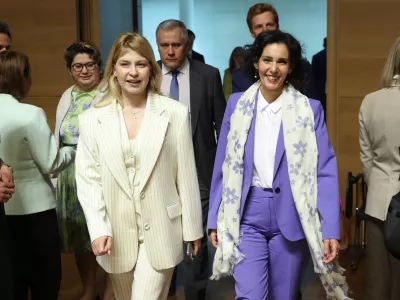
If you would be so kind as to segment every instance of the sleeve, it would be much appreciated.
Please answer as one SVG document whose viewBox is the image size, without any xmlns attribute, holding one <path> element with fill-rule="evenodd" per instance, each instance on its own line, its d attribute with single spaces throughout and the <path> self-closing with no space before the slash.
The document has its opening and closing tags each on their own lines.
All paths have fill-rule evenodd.
<svg viewBox="0 0 400 300">
<path fill-rule="evenodd" d="M 104 236 L 108 236 L 112 237 L 112 228 L 107 213 L 105 203 L 103 197 L 101 179 L 98 159 L 95 154 L 95 142 L 90 124 L 90 121 L 86 122 L 85 115 L 79 116 L 80 133 L 76 158 L 76 178 L 78 199 L 83 209 L 87 223 L 88 228 L 92 242 L 98 238 Z"/>
<path fill-rule="evenodd" d="M 369 182 L 372 167 L 373 157 L 372 144 L 369 137 L 365 122 L 365 119 L 363 111 L 363 108 L 362 104 L 360 109 L 359 116 L 359 134 L 360 154 L 360 158 L 363 171 L 365 176 L 366 182 Z"/>
<path fill-rule="evenodd" d="M 213 120 L 217 136 L 218 139 L 219 137 L 222 123 L 226 106 L 226 102 L 222 85 L 220 74 L 218 70 L 215 72 L 214 87 L 213 112 Z"/>
<path fill-rule="evenodd" d="M 225 100 L 229 99 L 229 98 L 232 93 L 232 77 L 230 72 L 228 68 L 224 73 L 223 82 L 223 89 L 225 97 Z"/>
<path fill-rule="evenodd" d="M 208 221 L 208 229 L 217 229 L 217 224 L 218 212 L 219 208 L 222 198 L 222 185 L 223 181 L 222 166 L 225 159 L 226 148 L 227 144 L 227 139 L 230 128 L 230 120 L 233 110 L 235 106 L 231 95 L 228 104 L 223 120 L 219 139 L 218 144 L 215 161 L 210 192 L 209 208 Z"/>
<path fill-rule="evenodd" d="M 180 125 L 177 142 L 177 160 L 178 164 L 177 179 L 177 186 L 182 206 L 182 219 L 183 237 L 184 241 L 192 241 L 197 240 L 203 237 L 202 212 L 198 179 L 196 169 L 193 146 L 188 109 L 186 109 L 186 114 L 184 119 Z"/>
<path fill-rule="evenodd" d="M 318 184 L 317 207 L 320 215 L 321 221 L 322 235 L 323 239 L 335 239 L 340 240 L 340 202 L 338 176 L 337 161 L 334 151 L 329 139 L 324 119 L 324 115 L 323 108 L 318 100 L 315 115 L 315 128 L 318 150 L 318 168 L 317 172 Z"/>
<path fill-rule="evenodd" d="M 27 129 L 26 137 L 32 157 L 44 174 L 56 173 L 66 168 L 71 163 L 72 163 L 75 157 L 75 149 L 72 147 L 64 147 L 59 149 L 55 138 L 47 122 L 46 114 L 42 109 L 38 109 L 31 121 Z"/>
</svg>

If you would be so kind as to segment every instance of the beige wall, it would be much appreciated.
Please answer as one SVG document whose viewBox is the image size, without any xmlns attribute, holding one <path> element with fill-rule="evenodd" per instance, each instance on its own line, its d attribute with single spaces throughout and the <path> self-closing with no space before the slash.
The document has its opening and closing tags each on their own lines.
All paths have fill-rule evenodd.
<svg viewBox="0 0 400 300">
<path fill-rule="evenodd" d="M 4 1 L 1 5 L 1 19 L 9 23 L 12 31 L 13 38 L 12 45 L 15 50 L 22 52 L 29 56 L 32 70 L 32 76 L 33 82 L 31 90 L 25 102 L 34 104 L 41 107 L 45 110 L 48 117 L 50 126 L 53 130 L 55 119 L 55 109 L 62 93 L 72 82 L 66 68 L 64 67 L 63 56 L 64 49 L 71 43 L 76 40 L 77 34 L 77 27 L 75 1 L 49 0 L 34 1 L 24 0 L 15 0 L 11 1 Z"/>
<path fill-rule="evenodd" d="M 390 47 L 400 33 L 400 0 L 328 0 L 328 110 L 328 130 L 338 158 L 341 192 L 341 196 L 345 198 L 347 172 L 357 173 L 361 171 L 359 156 L 358 131 L 358 114 L 360 105 L 365 95 L 374 91 L 380 89 L 380 75 L 386 60 Z"/>
</svg>

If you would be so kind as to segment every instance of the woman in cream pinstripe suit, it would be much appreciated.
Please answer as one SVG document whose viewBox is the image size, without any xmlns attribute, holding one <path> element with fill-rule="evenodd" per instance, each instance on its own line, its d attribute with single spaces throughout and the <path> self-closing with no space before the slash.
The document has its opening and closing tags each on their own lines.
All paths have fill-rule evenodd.
<svg viewBox="0 0 400 300">
<path fill-rule="evenodd" d="M 392 197 L 400 191 L 400 136 L 399 132 L 400 122 L 399 114 L 400 110 L 400 36 L 391 48 L 381 79 L 383 89 L 367 95 L 361 105 L 359 116 L 360 132 L 360 156 L 364 174 L 368 184 L 368 190 L 366 206 L 366 212 L 368 216 L 366 231 L 367 244 L 366 253 L 367 258 L 366 287 L 365 300 L 371 300 L 379 299 L 386 300 L 400 300 L 400 261 L 393 257 L 387 250 L 384 244 L 383 233 L 383 222 L 386 218 L 387 211 Z"/>
<path fill-rule="evenodd" d="M 126 33 L 120 36 L 113 45 L 106 67 L 104 79 L 106 83 L 105 94 L 100 103 L 80 116 L 80 133 L 76 161 L 76 174 L 79 199 L 85 214 L 92 242 L 92 247 L 100 265 L 110 274 L 115 294 L 117 299 L 166 299 L 170 282 L 174 267 L 182 260 L 182 243 L 193 241 L 195 254 L 200 244 L 200 240 L 203 235 L 200 198 L 190 131 L 188 108 L 176 101 L 160 95 L 160 70 L 156 62 L 150 45 L 146 39 L 138 34 Z"/>
</svg>

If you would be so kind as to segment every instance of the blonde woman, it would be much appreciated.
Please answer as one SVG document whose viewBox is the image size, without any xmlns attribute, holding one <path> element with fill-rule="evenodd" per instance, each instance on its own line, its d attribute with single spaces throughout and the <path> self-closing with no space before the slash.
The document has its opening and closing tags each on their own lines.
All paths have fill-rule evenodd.
<svg viewBox="0 0 400 300">
<path fill-rule="evenodd" d="M 390 255 L 384 244 L 383 237 L 383 222 L 386 218 L 387 211 L 392 197 L 400 191 L 400 136 L 398 132 L 400 121 L 398 114 L 400 110 L 400 36 L 392 46 L 381 77 L 382 89 L 366 96 L 361 105 L 359 116 L 360 130 L 359 134 L 360 148 L 360 156 L 364 174 L 368 184 L 368 190 L 366 206 L 366 214 L 370 217 L 367 221 L 366 237 L 367 251 L 366 294 L 364 298 L 368 300 L 377 299 L 384 299 L 391 300 L 400 299 L 400 287 L 398 283 L 400 276 L 400 261 Z"/>
<path fill-rule="evenodd" d="M 189 121 L 188 109 L 183 105 L 160 94 L 160 78 L 161 72 L 155 60 L 151 46 L 145 38 L 138 34 L 124 33 L 118 37 L 113 46 L 107 63 L 104 78 L 106 84 L 104 97 L 98 105 L 80 116 L 80 134 L 76 162 L 76 174 L 78 190 L 78 197 L 85 214 L 92 243 L 92 248 L 100 265 L 109 273 L 117 299 L 166 299 L 174 267 L 182 260 L 182 242 L 193 242 L 194 253 L 197 253 L 203 233 L 200 199 Z"/>
</svg>

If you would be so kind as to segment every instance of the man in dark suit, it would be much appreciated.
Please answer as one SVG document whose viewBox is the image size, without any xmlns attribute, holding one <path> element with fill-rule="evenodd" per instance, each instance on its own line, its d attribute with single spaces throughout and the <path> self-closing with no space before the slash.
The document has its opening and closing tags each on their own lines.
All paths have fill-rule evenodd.
<svg viewBox="0 0 400 300">
<path fill-rule="evenodd" d="M 189 29 L 188 30 L 188 38 L 189 36 L 188 45 L 188 54 L 189 59 L 200 61 L 200 62 L 205 63 L 205 60 L 203 55 L 193 50 L 193 45 L 196 37 L 195 36 L 194 32 Z"/>
<path fill-rule="evenodd" d="M 6 222 L 4 207 L 4 203 L 8 202 L 11 198 L 14 191 L 14 186 L 13 182 L 12 173 L 8 166 L 3 162 L 0 157 L 0 246 L 0 298 L 6 300 L 10 300 L 14 299 L 13 292 L 13 281 L 11 253 L 9 246 L 10 244 L 8 236 L 9 234 Z"/>
<path fill-rule="evenodd" d="M 221 127 L 226 105 L 220 75 L 218 69 L 194 60 L 187 59 L 188 40 L 189 42 L 187 27 L 179 20 L 167 20 L 158 25 L 156 33 L 158 49 L 161 58 L 162 78 L 161 91 L 185 105 L 189 108 L 191 120 L 192 136 L 202 204 L 204 232 L 206 231 L 209 201 L 209 197 L 213 167 L 217 148 L 216 136 L 218 137 Z M 207 235 L 205 233 L 200 250 L 192 263 L 189 258 L 185 257 L 182 266 L 186 299 L 197 300 L 205 299 L 207 282 L 209 274 L 208 267 Z M 171 284 L 171 295 L 175 288 L 174 280 Z M 186 256 L 186 249 L 183 250 Z"/>
<path fill-rule="evenodd" d="M 265 3 L 259 3 L 254 5 L 249 9 L 246 20 L 251 35 L 254 39 L 262 32 L 272 30 L 279 30 L 279 17 L 277 11 L 272 5 Z M 251 58 L 245 56 L 245 65 L 232 73 L 232 93 L 243 92 L 246 90 L 256 81 L 254 77 L 256 71 L 254 67 Z M 305 75 L 303 86 L 300 90 L 302 93 L 310 97 L 309 88 L 310 90 L 311 67 L 310 63 L 304 58 L 302 62 L 303 71 Z"/>
<path fill-rule="evenodd" d="M 252 37 L 256 38 L 259 33 L 269 30 L 275 30 L 279 29 L 279 18 L 278 14 L 276 10 L 272 5 L 265 3 L 259 3 L 252 6 L 248 11 L 247 17 L 246 19 L 249 30 Z M 244 66 L 233 72 L 232 77 L 232 93 L 241 92 L 245 91 L 252 85 L 253 81 L 251 76 L 255 76 L 252 74 L 247 74 L 246 66 Z M 253 63 L 248 61 L 245 63 Z"/>
</svg>

